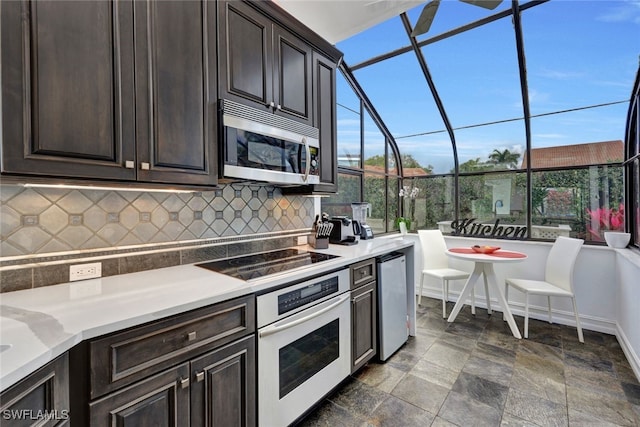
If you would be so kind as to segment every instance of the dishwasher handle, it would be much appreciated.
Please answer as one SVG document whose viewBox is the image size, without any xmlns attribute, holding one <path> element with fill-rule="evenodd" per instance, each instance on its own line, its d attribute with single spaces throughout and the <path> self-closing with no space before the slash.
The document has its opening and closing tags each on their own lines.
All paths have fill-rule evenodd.
<svg viewBox="0 0 640 427">
<path fill-rule="evenodd" d="M 264 328 L 258 332 L 258 336 L 261 338 L 265 337 L 301 324 L 317 317 L 327 312 L 332 310 L 340 305 L 350 298 L 350 294 L 347 293 L 337 298 L 337 301 L 329 305 L 306 316 L 284 323 L 280 325 L 274 325 Z"/>
</svg>

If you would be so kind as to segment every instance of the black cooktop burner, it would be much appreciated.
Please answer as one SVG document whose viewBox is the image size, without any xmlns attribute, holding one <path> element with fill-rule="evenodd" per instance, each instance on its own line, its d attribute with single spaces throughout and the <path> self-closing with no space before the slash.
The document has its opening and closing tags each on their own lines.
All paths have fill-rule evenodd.
<svg viewBox="0 0 640 427">
<path fill-rule="evenodd" d="M 286 271 L 291 269 L 313 264 L 335 258 L 338 256 L 327 254 L 307 251 L 300 249 L 285 249 L 264 253 L 244 256 L 199 264 L 197 266 L 244 280 L 248 280 Z"/>
</svg>

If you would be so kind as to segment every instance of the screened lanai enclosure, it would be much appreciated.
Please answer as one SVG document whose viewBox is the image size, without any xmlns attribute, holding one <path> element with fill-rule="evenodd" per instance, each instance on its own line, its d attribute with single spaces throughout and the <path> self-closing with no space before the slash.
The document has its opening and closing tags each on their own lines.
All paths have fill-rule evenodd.
<svg viewBox="0 0 640 427">
<path fill-rule="evenodd" d="M 501 238 L 553 240 L 560 235 L 582 238 L 591 243 L 604 242 L 603 233 L 608 230 L 630 230 L 635 246 L 640 242 L 638 172 L 638 109 L 631 99 L 640 56 L 640 1 L 616 1 L 543 0 L 539 1 L 460 0 L 402 1 L 369 0 L 335 1 L 308 1 L 280 0 L 281 4 L 345 53 L 338 77 L 337 114 L 339 192 L 321 199 L 322 210 L 332 215 L 350 215 L 352 201 L 367 201 L 373 206 L 368 223 L 377 234 L 397 231 L 399 218 L 405 219 L 410 230 L 439 228 L 443 233 Z"/>
</svg>

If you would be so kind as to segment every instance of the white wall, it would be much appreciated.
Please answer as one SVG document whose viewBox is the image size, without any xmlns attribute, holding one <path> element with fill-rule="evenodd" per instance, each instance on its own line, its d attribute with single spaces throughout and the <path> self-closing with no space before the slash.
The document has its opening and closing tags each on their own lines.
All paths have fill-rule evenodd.
<svg viewBox="0 0 640 427">
<path fill-rule="evenodd" d="M 583 329 L 592 330 L 616 335 L 624 351 L 638 378 L 640 378 L 640 306 L 640 255 L 629 249 L 616 250 L 606 247 L 584 245 L 580 251 L 574 271 L 576 299 Z M 468 247 L 478 244 L 487 244 L 498 245 L 507 250 L 516 250 L 527 254 L 528 258 L 521 263 L 494 264 L 499 283 L 503 283 L 505 277 L 517 277 L 537 279 L 543 279 L 547 255 L 551 247 L 552 242 L 535 242 L 492 240 L 446 236 L 447 247 Z M 576 326 L 570 299 L 552 298 L 552 310 L 555 323 Z M 547 298 L 531 296 L 530 301 L 530 317 L 543 320 L 547 319 Z M 523 315 L 524 307 L 524 295 L 514 289 L 510 289 L 509 300 L 513 314 Z M 426 278 L 423 295 L 440 299 L 443 293 L 439 280 Z M 417 293 L 420 283 L 422 266 L 419 260 L 423 257 L 417 234 L 406 236 L 416 240 L 416 269 L 415 276 Z M 456 301 L 465 281 L 455 281 L 450 283 L 450 300 Z M 475 289 L 477 306 L 486 307 L 484 289 L 480 282 Z M 473 263 L 452 259 L 450 266 L 472 272 Z M 492 308 L 501 309 L 494 295 L 491 299 Z"/>
<path fill-rule="evenodd" d="M 640 311 L 638 305 L 640 302 L 640 254 L 627 249 L 616 250 L 616 265 L 617 279 L 619 283 L 617 323 L 618 328 L 617 332 L 618 340 L 623 348 L 628 359 L 637 377 L 640 378 L 640 359 L 638 355 L 640 354 Z"/>
</svg>

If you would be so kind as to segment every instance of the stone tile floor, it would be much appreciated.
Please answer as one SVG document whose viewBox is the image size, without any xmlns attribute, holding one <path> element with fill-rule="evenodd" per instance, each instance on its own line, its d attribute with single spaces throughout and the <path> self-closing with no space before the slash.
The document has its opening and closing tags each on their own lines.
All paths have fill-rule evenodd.
<svg viewBox="0 0 640 427">
<path fill-rule="evenodd" d="M 578 343 L 576 328 L 530 320 L 529 339 L 516 340 L 500 314 L 488 315 L 486 310 L 478 309 L 475 317 L 471 315 L 469 306 L 465 306 L 454 323 L 449 324 L 442 317 L 441 301 L 424 297 L 417 313 L 417 336 L 412 338 L 385 363 L 370 363 L 325 399 L 301 422 L 300 426 L 431 426 L 435 427 L 454 426 L 640 426 L 640 386 L 615 336 L 584 330 L 585 344 Z M 523 330 L 523 318 L 516 316 L 519 329 Z M 454 305 L 449 303 L 448 314 Z"/>
</svg>

